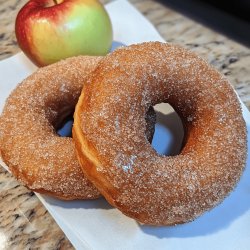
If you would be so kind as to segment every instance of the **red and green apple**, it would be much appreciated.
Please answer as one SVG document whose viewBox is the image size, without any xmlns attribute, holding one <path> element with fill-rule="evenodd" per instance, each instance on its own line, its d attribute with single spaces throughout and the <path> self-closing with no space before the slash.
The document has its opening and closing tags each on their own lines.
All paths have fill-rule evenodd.
<svg viewBox="0 0 250 250">
<path fill-rule="evenodd" d="M 68 57 L 79 55 L 104 55 L 108 53 L 112 43 L 112 26 L 108 15 L 102 4 L 97 0 L 30 0 L 22 8 L 19 12 L 16 18 L 15 30 L 18 43 L 23 52 L 38 66 L 44 66 Z"/>
</svg>

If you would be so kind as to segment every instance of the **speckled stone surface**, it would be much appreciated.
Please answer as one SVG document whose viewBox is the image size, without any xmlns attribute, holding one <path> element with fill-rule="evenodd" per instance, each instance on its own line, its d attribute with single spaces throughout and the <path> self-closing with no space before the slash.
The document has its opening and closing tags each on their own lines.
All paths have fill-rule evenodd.
<svg viewBox="0 0 250 250">
<path fill-rule="evenodd" d="M 39 247 L 45 249 L 71 249 L 72 246 L 56 223 L 35 195 L 34 193 L 28 190 L 17 182 L 10 174 L 1 168 L 0 169 L 0 245 L 0 249 L 36 249 Z"/>
<path fill-rule="evenodd" d="M 165 40 L 169 42 L 177 43 L 196 52 L 217 68 L 221 72 L 226 75 L 234 86 L 242 101 L 250 108 L 250 49 L 231 40 L 179 14 L 155 1 L 135 0 L 129 1 L 153 23 Z M 34 194 L 21 185 L 8 173 L 0 167 L 0 249 L 73 249 L 71 244 L 52 218 Z M 27 0 L 0 0 L 0 60 L 10 57 L 20 51 L 17 45 L 14 32 L 14 25 L 15 17 L 18 11 L 24 4 Z M 110 1 L 105 0 L 101 3 L 106 3 Z"/>
</svg>

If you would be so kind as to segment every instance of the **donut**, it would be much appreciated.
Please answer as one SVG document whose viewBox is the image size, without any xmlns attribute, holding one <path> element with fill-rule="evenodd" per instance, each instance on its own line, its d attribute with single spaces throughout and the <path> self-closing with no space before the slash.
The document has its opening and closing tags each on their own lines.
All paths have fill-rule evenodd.
<svg viewBox="0 0 250 250">
<path fill-rule="evenodd" d="M 144 224 L 155 225 L 173 225 L 191 221 L 220 203 L 233 189 L 239 180 L 244 168 L 246 160 L 246 126 L 242 116 L 241 107 L 236 94 L 226 78 L 195 54 L 179 46 L 166 43 L 150 42 L 130 46 L 119 49 L 109 55 L 102 60 L 84 87 L 76 107 L 74 115 L 73 136 L 79 161 L 85 175 L 94 184 L 110 203 L 126 215 Z M 145 138 L 145 114 L 150 107 L 159 103 L 169 103 L 181 118 L 185 134 L 182 148 L 179 154 L 172 156 L 161 155 L 156 152 Z"/>
<path fill-rule="evenodd" d="M 92 199 L 100 196 L 99 192 L 83 175 L 75 155 L 72 138 L 68 137 L 60 137 L 56 132 L 56 130 L 67 116 L 74 112 L 74 108 L 80 94 L 84 80 L 89 73 L 94 70 L 101 57 L 78 56 L 39 69 L 20 84 L 16 88 L 7 99 L 3 112 L 0 119 L 1 130 L 0 139 L 1 156 L 14 176 L 21 182 L 30 189 L 37 192 L 54 196 L 58 198 L 67 200 L 76 199 Z"/>
<path fill-rule="evenodd" d="M 102 57 L 79 56 L 62 61 L 40 69 L 26 79 L 12 92 L 7 101 L 0 119 L 0 149 L 3 160 L 8 166 L 15 177 L 30 189 L 37 192 L 50 195 L 64 200 L 83 199 L 93 199 L 100 196 L 99 192 L 88 180 L 83 174 L 76 157 L 72 138 L 68 137 L 61 137 L 56 133 L 57 129 L 68 116 L 74 112 L 74 108 L 77 101 L 86 78 L 95 68 Z M 151 107 L 146 117 L 148 131 L 146 131 L 148 140 L 152 140 L 156 115 L 152 107 Z"/>
</svg>

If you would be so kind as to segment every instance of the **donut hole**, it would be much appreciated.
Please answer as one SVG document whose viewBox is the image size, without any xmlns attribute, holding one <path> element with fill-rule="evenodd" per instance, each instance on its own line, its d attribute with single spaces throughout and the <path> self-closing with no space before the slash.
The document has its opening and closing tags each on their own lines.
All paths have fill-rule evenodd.
<svg viewBox="0 0 250 250">
<path fill-rule="evenodd" d="M 72 114 L 68 116 L 63 120 L 63 121 L 59 127 L 56 131 L 59 136 L 64 137 L 72 137 L 72 128 L 74 120 L 73 119 L 73 114 Z"/>
<path fill-rule="evenodd" d="M 172 106 L 167 103 L 162 103 L 154 106 L 154 109 L 156 113 L 156 118 L 155 131 L 152 143 L 152 147 L 161 155 L 172 156 L 177 155 L 181 152 L 183 142 L 184 134 L 184 130 L 182 122 L 179 116 L 172 107 Z"/>
</svg>

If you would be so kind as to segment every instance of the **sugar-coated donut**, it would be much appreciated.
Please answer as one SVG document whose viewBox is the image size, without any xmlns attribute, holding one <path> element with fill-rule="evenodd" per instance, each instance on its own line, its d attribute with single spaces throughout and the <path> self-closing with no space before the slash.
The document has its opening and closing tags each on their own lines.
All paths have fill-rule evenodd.
<svg viewBox="0 0 250 250">
<path fill-rule="evenodd" d="M 96 198 L 101 195 L 98 191 L 83 175 L 75 155 L 74 146 L 70 137 L 61 137 L 56 133 L 56 129 L 60 126 L 62 120 L 74 112 L 74 108 L 80 94 L 82 87 L 87 75 L 94 70 L 101 57 L 78 56 L 39 69 L 16 87 L 7 100 L 2 114 L 0 120 L 1 129 L 0 134 L 0 147 L 2 158 L 16 178 L 24 184 L 30 189 L 38 192 L 48 194 L 63 199 L 77 199 Z"/>
<path fill-rule="evenodd" d="M 227 80 L 218 72 L 197 55 L 178 46 L 165 43 L 153 42 L 129 46 L 117 50 L 102 60 L 89 81 L 84 87 L 74 114 L 73 136 L 76 146 L 78 157 L 85 175 L 89 178 L 111 204 L 119 209 L 125 214 L 143 223 L 155 225 L 172 225 L 193 220 L 222 201 L 236 185 L 243 171 L 246 159 L 246 127 L 242 116 L 240 103 L 233 89 Z M 145 114 L 149 107 L 162 102 L 170 103 L 182 119 L 185 132 L 185 139 L 181 152 L 175 156 L 169 156 L 159 155 L 151 146 L 145 138 Z"/>
<path fill-rule="evenodd" d="M 0 118 L 0 149 L 3 159 L 10 169 L 13 174 L 30 189 L 42 193 L 48 194 L 59 198 L 68 200 L 77 199 L 92 199 L 100 196 L 99 192 L 83 175 L 75 154 L 74 146 L 72 142 L 72 138 L 59 136 L 55 131 L 66 117 L 74 112 L 75 105 L 80 95 L 82 88 L 87 76 L 94 70 L 101 57 L 80 56 L 71 58 L 40 69 L 25 80 L 14 90 L 8 99 L 1 117 Z M 149 141 L 151 141 L 153 136 L 156 116 L 152 106 L 146 115 L 147 129 L 146 133 Z"/>
</svg>

